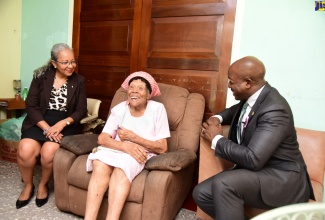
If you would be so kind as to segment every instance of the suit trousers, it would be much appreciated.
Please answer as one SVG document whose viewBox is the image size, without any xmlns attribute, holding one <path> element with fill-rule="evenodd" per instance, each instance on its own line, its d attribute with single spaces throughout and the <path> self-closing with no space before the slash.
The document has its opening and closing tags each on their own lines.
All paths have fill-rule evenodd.
<svg viewBox="0 0 325 220">
<path fill-rule="evenodd" d="M 276 208 L 265 204 L 261 196 L 261 187 L 257 173 L 244 169 L 235 169 L 224 171 L 198 184 L 194 189 L 192 195 L 195 202 L 201 209 L 213 218 L 217 220 L 227 220 L 231 219 L 238 220 L 245 220 L 244 209 L 244 204 L 257 208 L 266 209 Z"/>
</svg>

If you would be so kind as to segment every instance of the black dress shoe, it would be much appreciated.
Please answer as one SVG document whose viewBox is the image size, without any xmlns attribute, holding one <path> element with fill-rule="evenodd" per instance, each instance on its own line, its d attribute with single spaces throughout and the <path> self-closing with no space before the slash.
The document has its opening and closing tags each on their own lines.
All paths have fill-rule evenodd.
<svg viewBox="0 0 325 220">
<path fill-rule="evenodd" d="M 42 199 L 38 199 L 36 195 L 36 201 L 35 199 L 36 204 L 38 207 L 42 207 L 44 205 L 48 202 L 49 194 L 49 187 L 47 186 L 48 193 L 46 198 Z"/>
<path fill-rule="evenodd" d="M 33 196 L 34 196 L 35 187 L 34 184 L 30 195 L 28 199 L 26 200 L 17 200 L 16 203 L 16 208 L 19 209 L 27 205 L 30 201 Z"/>
</svg>

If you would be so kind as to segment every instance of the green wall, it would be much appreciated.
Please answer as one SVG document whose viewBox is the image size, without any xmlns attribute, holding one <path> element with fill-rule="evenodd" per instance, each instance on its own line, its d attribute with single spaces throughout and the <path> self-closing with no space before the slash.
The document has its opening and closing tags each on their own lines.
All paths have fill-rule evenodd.
<svg viewBox="0 0 325 220">
<path fill-rule="evenodd" d="M 32 79 L 33 71 L 47 62 L 50 57 L 50 51 L 53 45 L 60 42 L 68 43 L 69 8 L 69 0 L 22 0 L 22 23 L 21 58 L 21 78 L 23 86 L 29 87 Z"/>
<path fill-rule="evenodd" d="M 296 127 L 306 128 L 325 131 L 325 52 L 324 48 L 325 30 L 325 11 L 315 11 L 314 8 L 315 1 L 307 0 L 302 0 L 298 1 L 294 0 L 237 0 L 242 7 L 238 8 L 239 20 L 236 19 L 241 30 L 237 35 L 238 46 L 233 53 L 237 58 L 249 55 L 254 55 L 263 61 L 266 67 L 266 79 L 272 86 L 276 87 L 287 100 L 291 106 L 294 116 Z"/>
</svg>

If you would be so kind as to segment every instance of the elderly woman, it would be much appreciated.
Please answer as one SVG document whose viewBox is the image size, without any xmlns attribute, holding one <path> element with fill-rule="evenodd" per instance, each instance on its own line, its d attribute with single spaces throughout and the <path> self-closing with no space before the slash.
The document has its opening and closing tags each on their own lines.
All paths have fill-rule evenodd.
<svg viewBox="0 0 325 220">
<path fill-rule="evenodd" d="M 52 175 L 53 158 L 63 136 L 71 135 L 77 133 L 79 121 L 86 116 L 87 108 L 87 103 L 84 78 L 74 72 L 76 66 L 76 62 L 73 51 L 68 45 L 60 43 L 53 46 L 51 53 L 51 59 L 48 64 L 34 71 L 34 75 L 26 101 L 26 109 L 27 115 L 22 124 L 22 133 L 17 152 L 17 160 L 20 173 L 25 186 L 16 203 L 16 208 L 18 209 L 27 205 L 33 196 L 35 188 L 33 181 L 33 172 L 38 158 L 40 155 L 41 171 L 41 179 L 38 188 L 36 199 L 36 205 L 40 207 L 47 203 L 49 195 L 48 183 Z"/>
<path fill-rule="evenodd" d="M 164 107 L 161 103 L 149 100 L 151 97 L 160 95 L 160 91 L 158 85 L 151 75 L 145 72 L 135 72 L 127 77 L 122 86 L 127 92 L 128 96 L 127 100 L 112 108 L 111 113 L 102 132 L 97 139 L 100 146 L 89 155 L 87 163 L 87 171 L 93 171 L 88 188 L 85 219 L 96 219 L 102 200 L 104 193 L 109 189 L 108 207 L 108 211 L 106 219 L 114 220 L 118 220 L 127 197 L 129 193 L 132 181 L 142 170 L 146 161 L 155 155 L 166 152 L 167 148 L 167 138 L 170 137 L 170 133 L 166 111 Z"/>
</svg>

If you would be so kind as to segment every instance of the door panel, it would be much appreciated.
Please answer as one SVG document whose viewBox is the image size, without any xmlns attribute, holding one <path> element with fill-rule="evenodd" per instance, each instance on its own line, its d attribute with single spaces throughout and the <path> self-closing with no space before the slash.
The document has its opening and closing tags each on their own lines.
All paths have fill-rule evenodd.
<svg viewBox="0 0 325 220">
<path fill-rule="evenodd" d="M 132 29 L 133 29 L 131 21 L 111 21 L 107 22 L 83 22 L 81 26 L 80 32 L 79 57 L 79 65 L 109 66 L 129 67 L 131 54 L 130 50 L 132 43 Z"/>
<path fill-rule="evenodd" d="M 148 54 L 148 61 L 147 68 L 154 68 L 177 69 L 200 70 L 218 70 L 221 38 L 221 31 L 218 31 L 222 25 L 223 16 L 206 16 L 202 17 L 194 16 L 189 17 L 157 18 L 152 18 L 150 42 Z"/>
</svg>

